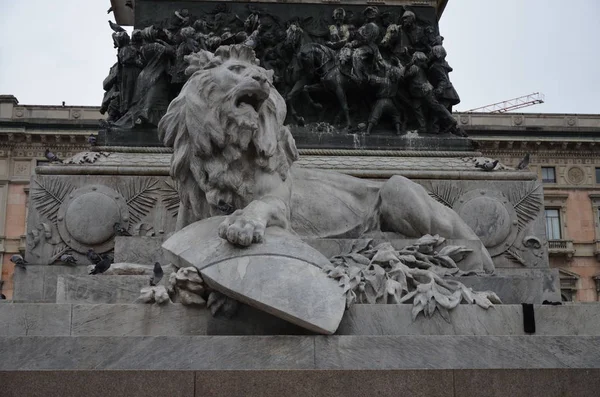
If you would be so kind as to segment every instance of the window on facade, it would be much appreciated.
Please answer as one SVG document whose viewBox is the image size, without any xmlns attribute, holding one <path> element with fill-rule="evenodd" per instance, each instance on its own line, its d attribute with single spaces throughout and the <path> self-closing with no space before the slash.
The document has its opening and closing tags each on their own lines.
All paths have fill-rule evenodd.
<svg viewBox="0 0 600 397">
<path fill-rule="evenodd" d="M 596 179 L 596 183 L 600 183 L 600 168 L 596 168 L 595 171 Z"/>
<path fill-rule="evenodd" d="M 561 235 L 560 214 L 558 209 L 545 209 L 546 228 L 547 236 L 548 240 L 561 240 Z"/>
<path fill-rule="evenodd" d="M 555 168 L 553 167 L 542 167 L 542 179 L 543 183 L 556 183 Z"/>
</svg>

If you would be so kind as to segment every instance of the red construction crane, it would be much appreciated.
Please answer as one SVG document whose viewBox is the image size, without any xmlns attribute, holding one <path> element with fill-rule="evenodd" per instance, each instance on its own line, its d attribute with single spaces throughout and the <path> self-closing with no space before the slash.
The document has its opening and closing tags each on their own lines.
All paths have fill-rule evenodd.
<svg viewBox="0 0 600 397">
<path fill-rule="evenodd" d="M 538 92 L 528 95 L 519 97 L 509 100 L 492 104 L 485 106 L 469 110 L 466 112 L 474 112 L 497 113 L 503 113 L 543 103 L 545 102 L 545 98 L 543 94 Z"/>
</svg>

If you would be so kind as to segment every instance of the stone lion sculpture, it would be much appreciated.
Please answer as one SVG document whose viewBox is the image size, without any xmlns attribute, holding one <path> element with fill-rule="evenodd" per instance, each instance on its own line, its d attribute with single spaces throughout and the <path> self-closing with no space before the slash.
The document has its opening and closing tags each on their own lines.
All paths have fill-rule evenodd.
<svg viewBox="0 0 600 397">
<path fill-rule="evenodd" d="M 245 246 L 262 241 L 267 226 L 278 226 L 302 236 L 325 238 L 356 238 L 378 231 L 395 232 L 407 238 L 417 238 L 427 234 L 435 234 L 452 239 L 480 240 L 454 211 L 431 198 L 423 187 L 399 175 L 382 182 L 364 180 L 339 173 L 300 168 L 292 165 L 299 155 L 293 138 L 285 124 L 286 102 L 272 85 L 272 72 L 262 68 L 251 49 L 241 45 L 219 47 L 214 54 L 203 50 L 187 57 L 189 79 L 158 125 L 159 134 L 165 145 L 173 148 L 170 174 L 179 185 L 181 202 L 177 222 L 178 230 L 196 221 L 218 215 L 228 215 L 217 231 L 221 237 L 234 244 Z M 483 271 L 491 272 L 495 269 L 492 260 L 482 244 Z"/>
</svg>

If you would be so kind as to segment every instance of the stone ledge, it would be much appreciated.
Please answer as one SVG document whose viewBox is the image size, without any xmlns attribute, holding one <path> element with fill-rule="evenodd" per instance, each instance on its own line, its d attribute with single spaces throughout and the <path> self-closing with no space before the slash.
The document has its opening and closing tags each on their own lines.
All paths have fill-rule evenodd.
<svg viewBox="0 0 600 397">
<path fill-rule="evenodd" d="M 600 337 L 594 336 L 352 336 L 241 336 L 149 337 L 42 337 L 0 337 L 0 350 L 3 354 L 0 371 L 27 370 L 153 370 L 222 370 L 331 369 L 337 370 L 430 369 L 513 369 L 600 368 Z"/>
<path fill-rule="evenodd" d="M 308 331 L 244 305 L 232 319 L 213 318 L 207 310 L 175 304 L 161 306 L 140 304 L 95 304 L 5 303 L 0 306 L 0 336 L 131 336 L 274 335 L 307 335 Z M 437 313 L 430 320 L 420 316 L 413 322 L 411 315 L 412 305 L 355 305 L 346 312 L 336 335 L 391 336 L 444 336 L 471 335 L 524 336 L 522 310 L 521 305 L 498 305 L 487 311 L 476 306 L 462 305 L 450 312 L 451 323 L 447 322 Z M 600 336 L 600 304 L 557 306 L 535 305 L 536 336 Z"/>
</svg>

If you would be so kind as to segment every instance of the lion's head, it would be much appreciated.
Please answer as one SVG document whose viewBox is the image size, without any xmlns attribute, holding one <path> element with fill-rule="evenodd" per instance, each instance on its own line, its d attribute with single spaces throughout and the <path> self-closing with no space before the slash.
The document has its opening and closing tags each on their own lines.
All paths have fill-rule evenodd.
<svg viewBox="0 0 600 397">
<path fill-rule="evenodd" d="M 286 103 L 272 84 L 272 72 L 260 67 L 252 49 L 242 45 L 219 47 L 214 54 L 203 50 L 185 58 L 189 65 L 185 73 L 192 74 L 178 96 L 171 103 L 167 112 L 158 125 L 159 135 L 165 145 L 174 148 L 170 174 L 179 184 L 182 203 L 192 210 L 199 219 L 205 206 L 204 196 L 213 214 L 221 213 L 243 208 L 254 198 L 253 190 L 256 171 L 278 175 L 283 182 L 288 176 L 290 166 L 299 156 L 290 132 L 283 124 L 286 114 Z"/>
</svg>

